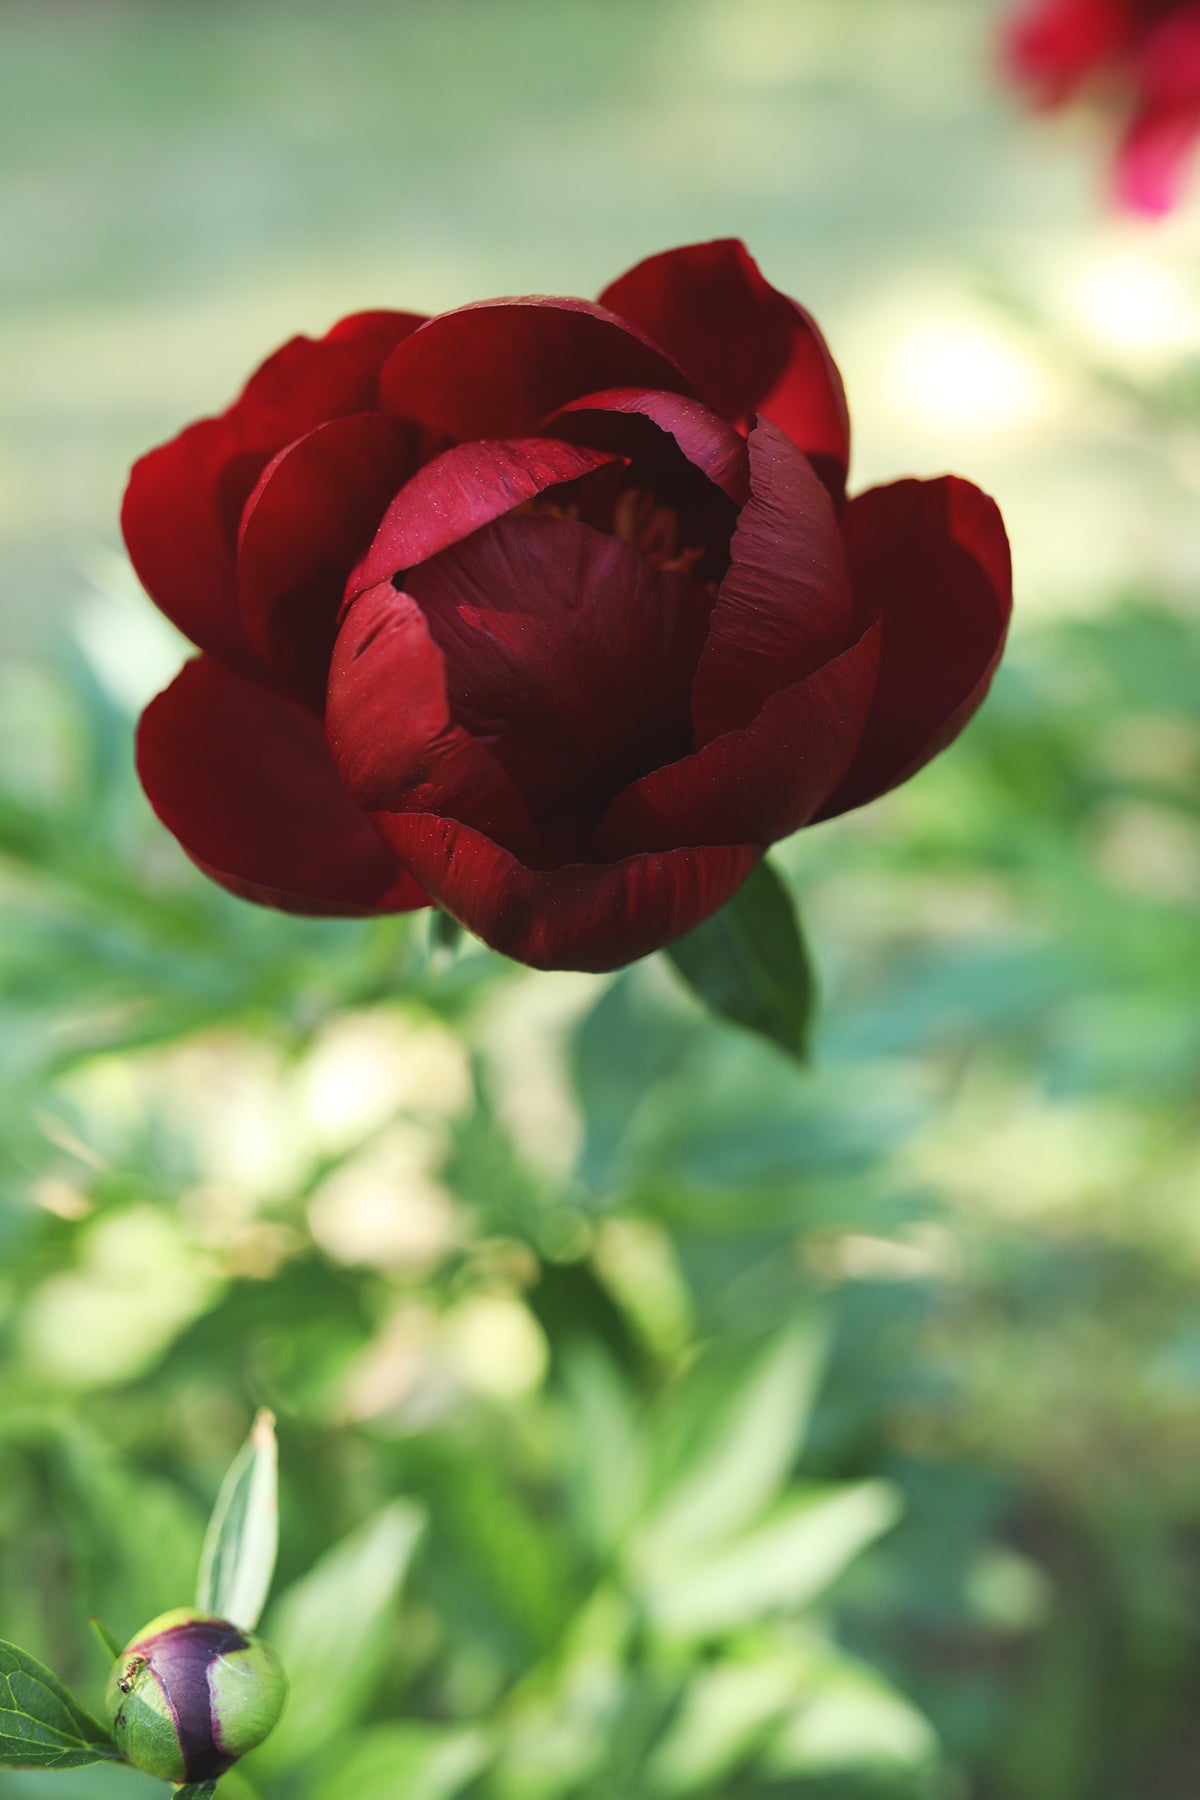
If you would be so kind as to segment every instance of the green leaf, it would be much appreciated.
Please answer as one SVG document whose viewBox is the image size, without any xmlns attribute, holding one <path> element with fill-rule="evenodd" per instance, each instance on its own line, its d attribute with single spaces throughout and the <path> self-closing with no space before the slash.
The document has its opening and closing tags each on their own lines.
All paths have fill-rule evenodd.
<svg viewBox="0 0 1200 1800">
<path fill-rule="evenodd" d="M 356 1733 L 339 1752 L 336 1765 L 317 1788 L 318 1800 L 397 1800 L 451 1800 L 479 1775 L 488 1760 L 489 1747 L 482 1731 L 408 1721 L 375 1726 Z"/>
<path fill-rule="evenodd" d="M 396 1501 L 340 1542 L 282 1595 L 270 1614 L 267 1634 L 289 1675 L 289 1705 L 279 1726 L 255 1756 L 255 1762 L 273 1770 L 303 1762 L 362 1714 L 387 1663 L 396 1622 L 396 1602 L 413 1553 L 424 1526 L 424 1513 L 408 1502 Z"/>
<path fill-rule="evenodd" d="M 431 912 L 429 924 L 429 942 L 431 957 L 440 962 L 449 962 L 459 947 L 464 934 L 464 929 L 460 922 L 442 909 L 434 908 Z"/>
<path fill-rule="evenodd" d="M 110 1662 L 120 1656 L 123 1647 L 106 1625 L 94 1614 L 90 1614 L 89 1624 L 102 1650 Z"/>
<path fill-rule="evenodd" d="M 828 1329 L 823 1317 L 813 1314 L 799 1318 L 764 1344 L 743 1377 L 719 1404 L 692 1378 L 707 1417 L 705 1431 L 638 1532 L 635 1554 L 647 1566 L 698 1552 L 746 1530 L 781 1495 L 801 1448 L 828 1352 Z"/>
<path fill-rule="evenodd" d="M 666 948 L 666 954 L 684 980 L 712 1012 L 765 1037 L 801 1061 L 807 1058 L 810 1020 L 816 998 L 813 973 L 792 897 L 771 865 L 763 861 L 719 912 Z"/>
<path fill-rule="evenodd" d="M 175 1790 L 174 1800 L 210 1800 L 216 1791 L 217 1783 L 214 1779 L 207 1781 L 183 1785 Z"/>
<path fill-rule="evenodd" d="M 257 1415 L 249 1437 L 225 1476 L 207 1531 L 201 1556 L 197 1595 L 197 1609 L 226 1619 L 245 1630 L 253 1630 L 259 1621 L 272 1580 L 278 1545 L 278 1516 L 277 1445 L 272 1414 L 264 1409 Z"/>
<path fill-rule="evenodd" d="M 930 1722 L 871 1668 L 829 1648 L 813 1657 L 813 1664 L 793 1687 L 794 1708 L 761 1760 L 764 1774 L 773 1781 L 789 1782 L 797 1778 L 827 1777 L 852 1770 L 919 1769 L 932 1766 L 938 1758 L 938 1740 Z"/>
<path fill-rule="evenodd" d="M 32 1656 L 9 1643 L 0 1640 L 0 1766 L 60 1770 L 83 1766 L 101 1760 L 121 1760 L 107 1730 L 80 1706 L 57 1678 Z"/>
<path fill-rule="evenodd" d="M 869 1544 L 895 1523 L 901 1507 L 894 1489 L 884 1481 L 795 1488 L 772 1516 L 738 1539 L 709 1553 L 682 1554 L 641 1569 L 642 1597 L 648 1616 L 666 1635 L 687 1639 L 721 1634 L 783 1612 L 793 1613 L 807 1606 L 830 1586 Z"/>
</svg>

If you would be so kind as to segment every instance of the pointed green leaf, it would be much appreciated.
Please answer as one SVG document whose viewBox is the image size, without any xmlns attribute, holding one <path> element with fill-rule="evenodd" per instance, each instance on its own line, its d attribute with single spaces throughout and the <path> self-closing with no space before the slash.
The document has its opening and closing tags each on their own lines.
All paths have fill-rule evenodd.
<svg viewBox="0 0 1200 1800">
<path fill-rule="evenodd" d="M 95 1614 L 90 1614 L 89 1624 L 101 1648 L 109 1662 L 115 1660 L 121 1653 L 123 1647 L 110 1630 Z"/>
<path fill-rule="evenodd" d="M 197 1596 L 197 1609 L 226 1619 L 245 1630 L 253 1630 L 259 1621 L 273 1577 L 278 1541 L 277 1445 L 272 1414 L 264 1410 L 258 1414 L 249 1437 L 224 1479 L 207 1531 L 201 1557 Z"/>
<path fill-rule="evenodd" d="M 729 1539 L 751 1526 L 781 1494 L 802 1445 L 828 1351 L 828 1328 L 823 1316 L 811 1314 L 799 1318 L 768 1340 L 722 1404 L 715 1405 L 705 1431 L 637 1533 L 636 1553 L 643 1564 L 659 1564 Z"/>
<path fill-rule="evenodd" d="M 763 861 L 722 909 L 665 950 L 679 974 L 713 1013 L 764 1036 L 801 1061 L 807 1057 L 810 1019 L 816 998 L 813 973 L 792 897 L 771 865 Z"/>
<path fill-rule="evenodd" d="M 449 961 L 457 950 L 464 936 L 464 929 L 460 922 L 442 909 L 434 908 L 431 912 L 429 924 L 429 941 L 431 955 Z"/>
<path fill-rule="evenodd" d="M 757 1622 L 782 1611 L 793 1612 L 812 1603 L 874 1539 L 893 1526 L 901 1510 L 897 1494 L 887 1482 L 873 1480 L 850 1484 L 820 1484 L 794 1488 L 774 1514 L 729 1545 L 642 1571 L 643 1601 L 653 1623 L 669 1636 L 685 1639 L 714 1635 Z"/>
<path fill-rule="evenodd" d="M 174 1795 L 174 1800 L 210 1800 L 216 1791 L 217 1783 L 215 1779 L 202 1782 L 187 1784 L 177 1788 Z"/>
<path fill-rule="evenodd" d="M 397 1500 L 336 1545 L 278 1599 L 267 1622 L 267 1635 L 288 1673 L 289 1705 L 278 1728 L 255 1755 L 256 1764 L 272 1771 L 304 1763 L 362 1714 L 386 1666 L 396 1622 L 397 1599 L 424 1524 L 424 1514 L 412 1503 Z"/>
<path fill-rule="evenodd" d="M 0 1766 L 60 1770 L 83 1766 L 101 1760 L 121 1760 L 106 1729 L 80 1706 L 60 1681 L 35 1658 L 11 1644 L 0 1640 Z"/>
</svg>

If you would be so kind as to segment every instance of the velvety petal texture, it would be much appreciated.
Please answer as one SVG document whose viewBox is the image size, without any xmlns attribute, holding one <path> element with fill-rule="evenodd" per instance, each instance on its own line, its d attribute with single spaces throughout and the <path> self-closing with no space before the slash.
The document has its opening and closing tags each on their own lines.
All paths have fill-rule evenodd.
<svg viewBox="0 0 1200 1800">
<path fill-rule="evenodd" d="M 346 318 L 319 341 L 297 336 L 266 360 L 225 414 L 199 422 L 134 464 L 122 508 L 122 529 L 134 568 L 153 601 L 197 645 L 237 668 L 257 670 L 260 661 L 248 637 L 239 609 L 236 550 L 243 509 L 268 461 L 289 442 L 331 419 L 377 407 L 380 369 L 391 350 L 423 322 L 414 314 L 373 312 Z"/>
<path fill-rule="evenodd" d="M 902 781 L 956 734 L 981 701 L 1002 649 L 1012 593 L 1007 546 L 995 506 L 963 480 L 906 481 L 845 501 L 849 427 L 840 377 L 810 315 L 767 282 L 740 243 L 723 241 L 651 257 L 592 301 L 535 297 L 478 304 L 424 322 L 409 314 L 358 314 L 319 340 L 296 339 L 266 363 L 228 413 L 198 423 L 135 466 L 123 516 L 131 554 L 149 592 L 204 651 L 143 715 L 137 766 L 155 811 L 206 874 L 241 896 L 296 912 L 367 915 L 437 903 L 495 949 L 539 967 L 611 970 L 685 934 L 727 901 L 773 841 Z"/>
<path fill-rule="evenodd" d="M 825 816 L 858 806 L 907 779 L 957 736 L 985 697 L 1005 642 L 1012 602 L 1011 559 L 999 510 L 989 497 L 958 477 L 924 482 L 908 480 L 868 491 L 849 504 L 846 517 L 846 547 L 854 593 L 861 609 L 878 617 L 881 627 L 881 661 L 861 743 L 845 780 L 822 809 Z"/>
<path fill-rule="evenodd" d="M 138 731 L 138 772 L 156 813 L 205 873 L 236 894 L 289 912 L 351 915 L 410 909 L 427 903 L 423 893 L 346 790 L 335 771 L 321 722 L 300 705 L 228 670 L 209 656 L 189 662 L 169 688 L 148 706 Z"/>
<path fill-rule="evenodd" d="M 680 849 L 657 855 L 634 856 L 614 863 L 565 864 L 548 870 L 532 870 L 485 835 L 455 821 L 426 814 L 377 815 L 377 822 L 398 855 L 449 911 L 496 950 L 540 969 L 563 968 L 600 972 L 622 967 L 690 930 L 727 901 L 761 858 L 762 846 L 744 845 Z"/>
<path fill-rule="evenodd" d="M 819 330 L 808 312 L 770 285 L 739 240 L 720 240 L 650 257 L 605 290 L 601 301 L 663 346 L 694 381 L 698 394 L 721 416 L 746 428 L 757 414 L 771 419 L 812 459 L 836 494 L 844 488 L 850 448 L 849 416 L 842 380 Z"/>
</svg>

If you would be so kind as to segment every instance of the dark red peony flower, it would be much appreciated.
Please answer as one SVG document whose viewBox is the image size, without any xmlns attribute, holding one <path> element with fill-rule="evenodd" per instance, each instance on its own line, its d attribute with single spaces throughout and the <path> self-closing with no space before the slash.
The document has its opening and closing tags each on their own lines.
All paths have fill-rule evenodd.
<svg viewBox="0 0 1200 1800">
<path fill-rule="evenodd" d="M 227 413 L 194 425 L 134 466 L 122 517 L 131 557 L 150 595 L 203 652 L 145 712 L 138 740 L 139 773 L 156 812 L 203 870 L 237 894 L 298 913 L 362 915 L 439 904 L 493 947 L 536 966 L 610 970 L 684 934 L 728 900 L 775 839 L 866 801 L 909 776 L 954 737 L 982 700 L 1002 649 L 1011 602 L 1008 546 L 995 504 L 959 478 L 901 482 L 844 500 L 850 429 L 840 377 L 813 319 L 767 283 L 741 244 L 727 240 L 652 257 L 591 302 L 541 297 L 484 302 L 426 320 L 397 312 L 354 315 L 317 341 L 297 337 L 265 363 Z"/>
<path fill-rule="evenodd" d="M 1200 133 L 1200 0 L 1031 0 L 1012 15 L 1006 28 L 1005 53 L 1010 70 L 1040 104 L 1055 108 L 1091 81 L 1106 82 L 1128 96 L 1129 114 L 1120 142 L 1116 171 L 1118 196 L 1124 205 L 1149 215 L 1167 212 L 1177 200 L 1190 154 Z"/>
</svg>

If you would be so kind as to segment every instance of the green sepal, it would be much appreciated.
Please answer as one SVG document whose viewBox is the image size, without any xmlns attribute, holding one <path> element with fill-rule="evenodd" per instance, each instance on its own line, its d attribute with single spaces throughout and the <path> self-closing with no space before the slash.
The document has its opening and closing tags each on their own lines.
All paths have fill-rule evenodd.
<svg viewBox="0 0 1200 1800">
<path fill-rule="evenodd" d="M 249 1436 L 224 1478 L 205 1537 L 198 1579 L 197 1610 L 227 1620 L 246 1631 L 253 1631 L 261 1615 L 274 1572 L 278 1543 L 278 1452 L 273 1415 L 263 1408 L 256 1417 Z"/>
<path fill-rule="evenodd" d="M 122 1647 L 120 1642 L 97 1615 L 89 1614 L 89 1625 L 105 1656 L 107 1666 L 120 1655 Z"/>
</svg>

